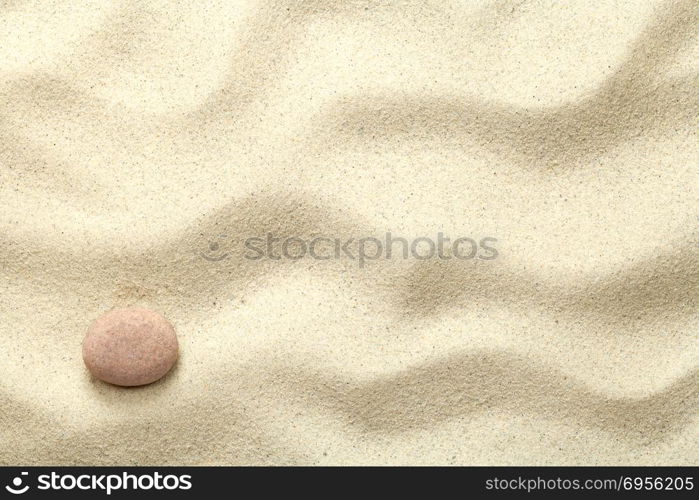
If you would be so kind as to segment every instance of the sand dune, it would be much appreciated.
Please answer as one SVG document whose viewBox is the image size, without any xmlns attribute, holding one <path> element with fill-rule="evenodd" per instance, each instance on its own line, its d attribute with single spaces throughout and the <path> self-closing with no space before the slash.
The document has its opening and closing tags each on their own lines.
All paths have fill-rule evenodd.
<svg viewBox="0 0 699 500">
<path fill-rule="evenodd" d="M 604 429 L 623 438 L 641 443 L 666 438 L 668 434 L 684 431 L 697 409 L 697 372 L 689 373 L 664 390 L 644 398 L 610 398 L 595 393 L 573 380 L 531 359 L 514 356 L 504 352 L 458 355 L 413 367 L 387 377 L 350 385 L 339 377 L 329 377 L 321 372 L 299 377 L 316 390 L 316 395 L 304 397 L 304 403 L 333 408 L 357 426 L 364 427 L 367 431 L 393 433 L 409 432 L 417 427 L 431 427 L 443 420 L 468 417 L 474 413 L 490 411 L 518 411 L 534 418 L 539 415 Z M 277 372 L 280 380 L 286 380 L 289 373 Z"/>
<path fill-rule="evenodd" d="M 696 37 L 696 26 L 699 22 L 699 6 L 693 1 L 672 2 L 666 11 L 637 37 L 625 58 L 599 87 L 575 102 L 537 109 L 484 102 L 459 96 L 404 95 L 400 96 L 359 94 L 348 98 L 343 103 L 333 103 L 321 128 L 329 135 L 349 134 L 361 143 L 403 135 L 414 140 L 429 138 L 461 144 L 465 141 L 473 142 L 485 149 L 489 149 L 511 161 L 519 159 L 524 165 L 539 169 L 554 165 L 566 169 L 598 157 L 608 150 L 641 134 L 677 133 L 677 124 L 695 124 L 699 113 L 699 98 L 696 93 L 699 77 L 695 74 L 661 80 L 655 76 L 669 65 L 674 55 L 686 48 Z M 335 113 L 338 107 L 344 113 Z"/>
<path fill-rule="evenodd" d="M 0 195 L 5 199 L 0 246 L 0 464 L 696 464 L 699 457 L 699 258 L 697 253 L 699 210 L 699 86 L 697 61 L 699 4 L 692 0 L 645 2 L 492 2 L 256 1 L 247 2 L 93 4 L 74 12 L 67 2 L 51 1 L 55 19 L 43 18 L 44 3 L 0 3 L 0 72 Z M 106 310 L 131 305 L 154 308 L 170 319 L 180 335 L 181 357 L 173 372 L 154 385 L 125 390 L 91 379 L 81 361 L 80 344 L 90 321 Z M 246 257 L 245 239 L 273 234 L 279 238 L 383 238 L 387 231 L 399 237 L 496 237 L 498 256 L 495 260 L 409 259 L 252 260 Z"/>
</svg>

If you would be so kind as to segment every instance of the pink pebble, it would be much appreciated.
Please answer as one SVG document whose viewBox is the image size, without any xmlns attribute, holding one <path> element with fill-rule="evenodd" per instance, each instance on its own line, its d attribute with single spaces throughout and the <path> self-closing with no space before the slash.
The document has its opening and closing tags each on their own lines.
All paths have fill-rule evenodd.
<svg viewBox="0 0 699 500">
<path fill-rule="evenodd" d="M 172 368 L 178 357 L 178 343 L 174 328 L 170 322 L 156 312 L 140 308 L 128 308 L 109 311 L 95 320 L 89 328 L 83 343 L 83 359 L 90 372 L 96 377 L 106 382 L 121 386 L 136 386 L 149 384 L 161 378 Z"/>
</svg>

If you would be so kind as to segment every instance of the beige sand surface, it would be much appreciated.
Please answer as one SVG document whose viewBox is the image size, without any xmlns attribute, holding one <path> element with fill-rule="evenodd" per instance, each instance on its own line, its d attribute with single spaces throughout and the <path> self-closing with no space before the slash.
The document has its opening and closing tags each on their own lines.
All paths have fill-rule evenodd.
<svg viewBox="0 0 699 500">
<path fill-rule="evenodd" d="M 453 1 L 292 0 L 135 2 L 15 0 L 0 3 L 0 464 L 699 464 L 699 3 L 695 0 Z M 91 321 L 107 309 L 132 305 L 155 308 L 172 321 L 178 332 L 182 355 L 173 373 L 149 387 L 125 390 L 91 379 L 81 360 L 81 341 Z M 496 237 L 497 260 L 381 259 L 360 267 L 352 260 L 246 260 L 240 239 L 272 232 L 281 236 L 381 237 L 387 231 L 406 238 L 437 235 Z M 220 239 L 221 261 L 202 259 Z"/>
</svg>

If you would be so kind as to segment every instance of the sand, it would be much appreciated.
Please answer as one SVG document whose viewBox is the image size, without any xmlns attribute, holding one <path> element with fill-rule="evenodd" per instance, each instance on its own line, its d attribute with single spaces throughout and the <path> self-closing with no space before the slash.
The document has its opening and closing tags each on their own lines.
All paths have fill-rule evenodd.
<svg viewBox="0 0 699 500">
<path fill-rule="evenodd" d="M 0 2 L 0 234 L 0 464 L 625 464 L 699 464 L 699 140 L 699 4 L 696 0 L 454 1 L 387 2 L 350 0 L 203 2 L 81 2 L 31 0 Z M 134 306 L 158 310 L 174 324 L 180 344 L 180 361 L 165 378 L 142 388 L 121 389 L 92 378 L 81 360 L 81 342 L 92 320 L 112 308 Z M 248 259 L 243 239 L 271 234 L 281 237 L 383 238 L 386 232 L 408 239 L 437 236 L 495 238 L 496 259 L 381 258 L 359 265 L 355 259 Z"/>
</svg>

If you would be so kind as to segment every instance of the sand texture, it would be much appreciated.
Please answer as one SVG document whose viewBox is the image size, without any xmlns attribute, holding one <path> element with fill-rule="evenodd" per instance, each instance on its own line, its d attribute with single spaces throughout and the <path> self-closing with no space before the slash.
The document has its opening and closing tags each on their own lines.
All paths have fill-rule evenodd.
<svg viewBox="0 0 699 500">
<path fill-rule="evenodd" d="M 339 0 L 86 2 L 0 0 L 0 464 L 629 464 L 699 464 L 699 4 L 698 0 L 581 0 L 393 1 Z M 181 357 L 164 379 L 140 388 L 117 388 L 91 377 L 82 361 L 81 344 L 91 322 L 110 309 L 135 306 L 159 311 L 176 327 Z M 497 259 L 381 258 L 360 264 L 354 259 L 249 259 L 242 241 L 249 236 L 383 238 L 386 232 L 403 237 L 495 237 Z"/>
</svg>

